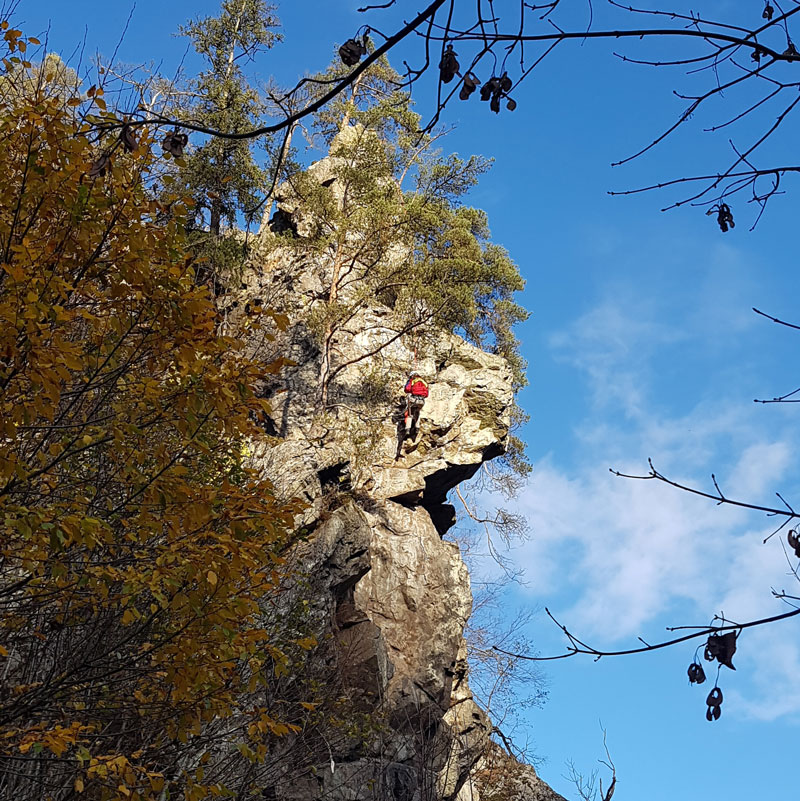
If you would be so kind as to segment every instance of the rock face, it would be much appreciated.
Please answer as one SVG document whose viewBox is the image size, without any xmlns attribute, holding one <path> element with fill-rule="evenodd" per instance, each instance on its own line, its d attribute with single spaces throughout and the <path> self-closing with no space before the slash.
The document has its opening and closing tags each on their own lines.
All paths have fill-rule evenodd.
<svg viewBox="0 0 800 801">
<path fill-rule="evenodd" d="M 358 312 L 335 344 L 340 364 L 364 353 L 372 354 L 342 371 L 324 404 L 318 392 L 322 355 L 312 322 L 316 305 L 324 298 L 332 267 L 324 255 L 282 245 L 265 226 L 262 255 L 244 278 L 242 294 L 227 309 L 233 317 L 261 304 L 288 316 L 286 330 L 271 344 L 255 335 L 253 347 L 268 359 L 279 352 L 295 362 L 263 386 L 273 410 L 267 428 L 276 438 L 274 446 L 254 455 L 257 462 L 283 495 L 303 498 L 309 505 L 298 523 L 310 532 L 306 543 L 298 548 L 298 563 L 311 582 L 322 635 L 327 638 L 337 678 L 361 711 L 381 717 L 382 725 L 370 732 L 320 746 L 313 768 L 300 774 L 287 770 L 270 797 L 287 801 L 462 801 L 479 799 L 555 801 L 561 798 L 537 778 L 532 768 L 520 765 L 491 741 L 492 723 L 474 701 L 469 688 L 464 628 L 472 607 L 469 574 L 456 545 L 441 538 L 455 522 L 455 508 L 447 503 L 448 492 L 506 449 L 513 399 L 510 368 L 502 358 L 482 351 L 456 336 L 398 337 L 391 323 L 391 309 L 376 303 Z M 430 391 L 414 441 L 403 441 L 403 382 L 412 365 L 430 379 Z M 297 200 L 286 187 L 280 192 L 271 230 L 294 229 L 300 241 L 310 222 Z M 330 182 L 330 167 L 323 162 L 309 170 L 321 183 Z"/>
</svg>

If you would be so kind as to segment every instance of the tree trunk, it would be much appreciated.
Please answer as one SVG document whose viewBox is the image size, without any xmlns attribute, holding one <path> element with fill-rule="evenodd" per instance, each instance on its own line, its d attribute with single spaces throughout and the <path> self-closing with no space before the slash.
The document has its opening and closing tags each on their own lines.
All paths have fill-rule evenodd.
<svg viewBox="0 0 800 801">
<path fill-rule="evenodd" d="M 274 178 L 271 186 L 264 200 L 264 209 L 261 226 L 263 230 L 268 224 L 272 216 L 273 197 L 280 180 L 280 173 L 290 151 L 293 135 L 299 122 L 295 122 L 290 127 L 287 133 L 283 149 L 274 168 Z"/>
<path fill-rule="evenodd" d="M 215 238 L 220 236 L 222 211 L 220 201 L 218 199 L 213 200 L 211 205 L 209 229 L 211 233 Z"/>
<path fill-rule="evenodd" d="M 228 55 L 225 78 L 226 83 L 230 78 L 235 56 L 236 36 L 240 27 L 242 18 L 244 13 L 247 0 L 242 0 L 242 4 L 236 19 L 233 32 L 231 46 Z"/>
<path fill-rule="evenodd" d="M 363 73 L 353 82 L 350 103 L 346 108 L 345 114 L 340 125 L 340 130 L 344 130 L 349 124 L 351 116 L 350 110 L 351 104 L 354 109 L 359 88 L 364 75 Z"/>
<path fill-rule="evenodd" d="M 326 325 L 323 343 L 322 358 L 320 368 L 320 403 L 324 409 L 328 402 L 328 393 L 331 374 L 331 351 L 333 338 L 335 334 L 335 329 L 333 323 L 329 321 Z M 343 247 L 338 245 L 334 259 L 328 301 L 329 307 L 338 299 L 338 285 L 343 259 Z"/>
</svg>

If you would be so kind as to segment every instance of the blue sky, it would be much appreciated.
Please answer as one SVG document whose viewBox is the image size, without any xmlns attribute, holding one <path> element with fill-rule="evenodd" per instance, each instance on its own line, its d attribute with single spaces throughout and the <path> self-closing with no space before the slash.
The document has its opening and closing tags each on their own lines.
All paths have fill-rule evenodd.
<svg viewBox="0 0 800 801">
<path fill-rule="evenodd" d="M 518 111 L 494 116 L 479 102 L 455 105 L 445 116 L 456 128 L 446 146 L 455 151 L 493 156 L 496 164 L 470 199 L 488 212 L 495 240 L 509 248 L 528 282 L 523 301 L 533 315 L 521 330 L 531 383 L 520 399 L 532 418 L 524 433 L 534 465 L 534 477 L 516 504 L 531 522 L 532 538 L 512 553 L 526 572 L 526 583 L 509 593 L 508 605 L 549 608 L 580 635 L 601 647 L 626 647 L 638 636 L 658 640 L 667 625 L 702 624 L 718 611 L 740 620 L 784 611 L 770 598 L 770 587 L 793 589 L 779 539 L 760 544 L 772 522 L 762 516 L 715 506 L 663 486 L 614 478 L 608 467 L 643 473 L 648 456 L 671 477 L 707 487 L 713 470 L 729 495 L 771 504 L 775 490 L 798 502 L 800 478 L 794 459 L 800 419 L 792 406 L 755 405 L 752 398 L 773 397 L 797 386 L 796 334 L 752 314 L 752 305 L 784 319 L 796 320 L 796 188 L 776 200 L 754 232 L 747 232 L 754 210 L 736 200 L 737 229 L 725 235 L 699 209 L 658 210 L 678 197 L 659 193 L 609 198 L 607 192 L 728 164 L 730 131 L 706 136 L 701 128 L 724 117 L 736 97 L 726 97 L 645 158 L 614 170 L 608 165 L 636 150 L 676 118 L 683 106 L 670 91 L 704 79 L 620 63 L 605 44 L 578 44 L 555 53 L 518 93 Z M 735 672 L 723 675 L 723 719 L 711 725 L 704 719 L 706 687 L 688 688 L 684 672 L 695 650 L 690 646 L 627 659 L 561 661 L 546 666 L 551 700 L 526 718 L 544 778 L 568 798 L 576 795 L 563 776 L 567 758 L 588 772 L 602 754 L 601 720 L 620 776 L 615 800 L 704 800 L 724 793 L 729 801 L 796 796 L 794 745 L 800 732 L 800 650 L 795 621 L 742 635 Z M 332 43 L 346 40 L 363 21 L 354 9 L 361 3 L 305 0 L 280 5 L 287 42 L 262 58 L 257 71 L 288 81 L 328 63 Z M 86 37 L 86 50 L 111 54 L 124 26 L 131 6 L 82 1 L 22 0 L 17 17 L 34 36 L 50 23 L 50 47 L 66 55 Z M 213 0 L 139 1 L 118 55 L 125 63 L 159 62 L 169 74 L 183 54 L 185 45 L 169 36 L 185 18 L 214 12 Z M 541 613 L 529 632 L 543 653 L 561 650 L 558 632 Z M 761 4 L 717 1 L 705 4 L 721 13 L 760 14 Z M 776 160 L 790 152 L 788 141 L 774 144 Z M 744 142 L 753 131 L 732 132 Z"/>
</svg>

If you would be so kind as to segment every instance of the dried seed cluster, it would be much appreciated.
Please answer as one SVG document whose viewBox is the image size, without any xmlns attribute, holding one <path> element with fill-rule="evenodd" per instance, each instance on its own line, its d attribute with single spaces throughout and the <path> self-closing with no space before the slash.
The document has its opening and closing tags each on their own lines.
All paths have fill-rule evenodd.
<svg viewBox="0 0 800 801">
<path fill-rule="evenodd" d="M 730 669 L 735 670 L 732 659 L 737 647 L 738 632 L 730 631 L 723 634 L 711 634 L 705 645 L 703 655 L 704 659 L 709 662 L 717 661 L 720 667 L 724 665 Z M 706 701 L 706 718 L 709 722 L 720 719 L 723 696 L 721 689 L 716 684 L 708 695 Z M 696 657 L 688 668 L 687 672 L 690 684 L 703 684 L 706 680 L 705 671 Z"/>
</svg>

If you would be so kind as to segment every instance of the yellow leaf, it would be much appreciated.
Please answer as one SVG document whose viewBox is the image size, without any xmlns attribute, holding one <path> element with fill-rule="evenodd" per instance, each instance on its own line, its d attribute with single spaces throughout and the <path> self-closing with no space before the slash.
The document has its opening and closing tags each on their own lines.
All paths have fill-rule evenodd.
<svg viewBox="0 0 800 801">
<path fill-rule="evenodd" d="M 74 788 L 77 793 L 82 793 L 84 789 L 84 781 L 79 777 L 74 780 Z"/>
<path fill-rule="evenodd" d="M 270 728 L 272 732 L 275 736 L 284 736 L 290 732 L 290 728 L 286 724 L 280 723 L 271 723 Z"/>
<path fill-rule="evenodd" d="M 217 583 L 217 574 L 213 571 L 208 571 L 207 576 L 209 583 L 214 587 Z"/>
<path fill-rule="evenodd" d="M 0 645 L 0 656 L 7 657 L 8 655 L 8 651 L 4 646 Z"/>
</svg>

